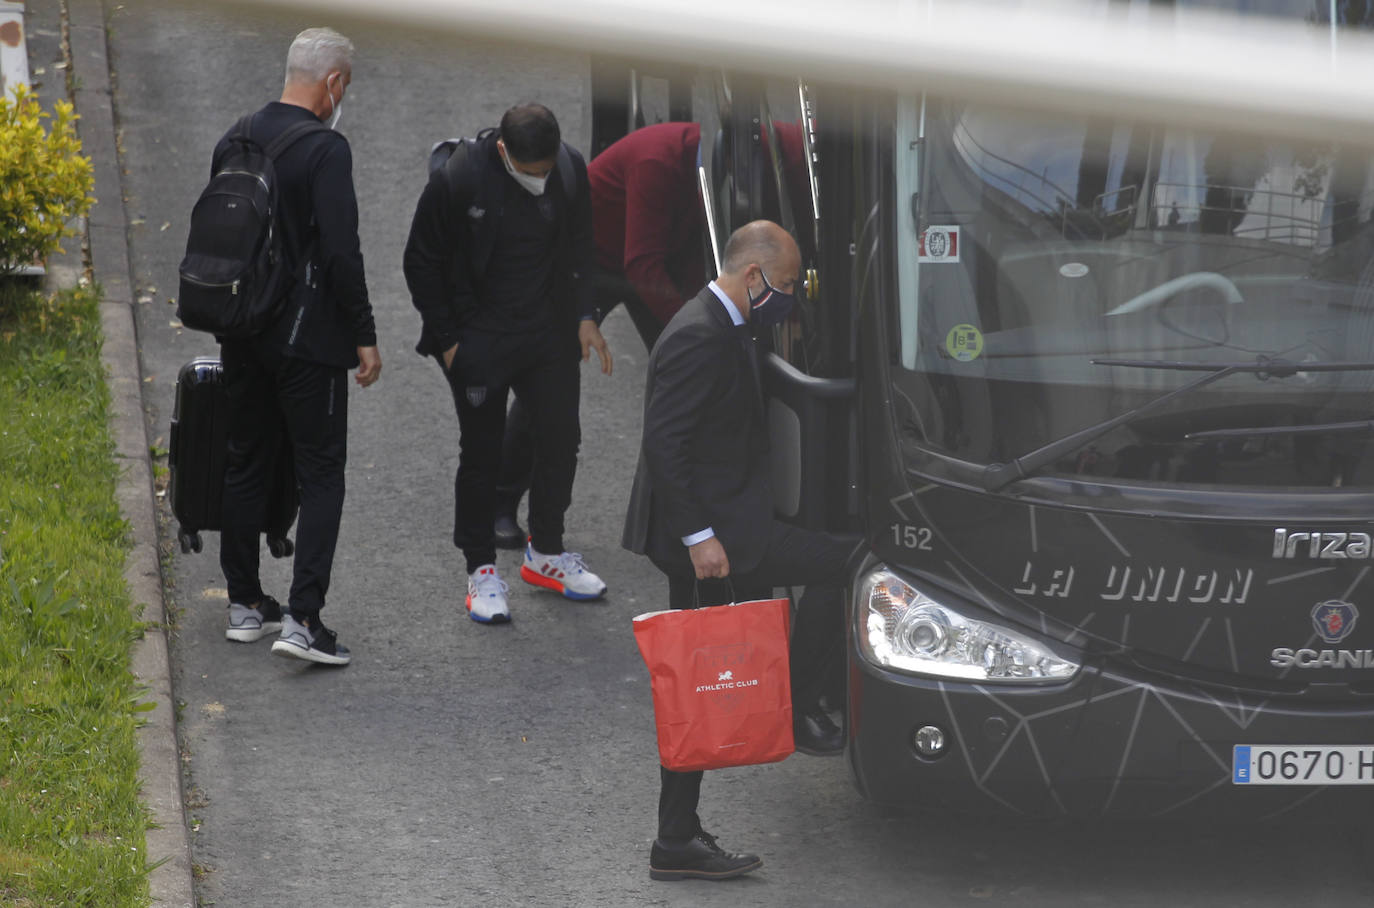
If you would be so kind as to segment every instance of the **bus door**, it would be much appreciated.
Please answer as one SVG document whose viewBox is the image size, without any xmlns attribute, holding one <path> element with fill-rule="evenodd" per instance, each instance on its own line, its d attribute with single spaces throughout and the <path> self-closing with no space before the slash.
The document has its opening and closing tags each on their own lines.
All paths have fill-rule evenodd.
<svg viewBox="0 0 1374 908">
<path fill-rule="evenodd" d="M 781 520 L 812 529 L 849 529 L 857 524 L 857 499 L 854 475 L 856 422 L 849 276 L 852 223 L 841 180 L 837 180 L 835 215 L 828 215 L 823 188 L 828 175 L 813 89 L 803 82 L 747 77 L 728 73 L 714 73 L 716 108 L 702 117 L 703 150 L 710 140 L 711 155 L 702 154 L 703 196 L 713 246 L 719 251 L 732 231 L 760 217 L 779 223 L 796 238 L 802 258 L 796 308 L 787 322 L 758 337 L 771 445 L 775 513 Z M 835 177 L 843 170 L 851 141 L 836 139 Z M 825 271 L 834 273 L 837 283 L 826 285 Z M 847 132 L 849 122 L 835 124 Z"/>
</svg>

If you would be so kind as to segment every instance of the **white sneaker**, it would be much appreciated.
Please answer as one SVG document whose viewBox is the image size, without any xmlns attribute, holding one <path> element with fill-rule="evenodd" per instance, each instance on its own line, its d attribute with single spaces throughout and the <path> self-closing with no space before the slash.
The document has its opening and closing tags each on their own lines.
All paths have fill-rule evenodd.
<svg viewBox="0 0 1374 908">
<path fill-rule="evenodd" d="M 596 575 L 588 570 L 580 554 L 571 552 L 564 552 L 557 555 L 547 555 L 534 551 L 531 544 L 527 544 L 520 575 L 522 580 L 530 584 L 555 591 L 567 598 L 577 600 L 587 600 L 601 598 L 607 590 L 606 584 Z"/>
<path fill-rule="evenodd" d="M 500 577 L 494 564 L 480 566 L 474 573 L 469 575 L 466 607 L 472 620 L 482 623 L 507 623 L 511 618 L 506 598 L 508 586 Z"/>
</svg>

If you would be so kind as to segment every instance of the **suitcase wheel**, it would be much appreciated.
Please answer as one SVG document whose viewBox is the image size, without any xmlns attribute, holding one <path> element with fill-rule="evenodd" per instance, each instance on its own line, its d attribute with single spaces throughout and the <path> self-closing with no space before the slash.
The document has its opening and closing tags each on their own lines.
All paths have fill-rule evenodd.
<svg viewBox="0 0 1374 908">
<path fill-rule="evenodd" d="M 277 537 L 268 535 L 267 539 L 267 543 L 270 554 L 275 558 L 291 557 L 294 553 L 294 544 L 289 538 L 283 537 Z"/>
<path fill-rule="evenodd" d="M 182 553 L 185 554 L 193 552 L 199 554 L 202 550 L 202 540 L 199 532 L 188 532 L 181 529 L 178 533 L 178 539 Z"/>
</svg>

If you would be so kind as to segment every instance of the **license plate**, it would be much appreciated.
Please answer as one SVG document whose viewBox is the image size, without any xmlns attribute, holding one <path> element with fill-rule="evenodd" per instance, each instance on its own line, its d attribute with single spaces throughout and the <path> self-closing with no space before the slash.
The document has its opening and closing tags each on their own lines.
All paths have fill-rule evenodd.
<svg viewBox="0 0 1374 908">
<path fill-rule="evenodd" d="M 1374 745 L 1235 745 L 1233 752 L 1233 783 L 1256 785 L 1349 785 L 1374 784 Z"/>
</svg>

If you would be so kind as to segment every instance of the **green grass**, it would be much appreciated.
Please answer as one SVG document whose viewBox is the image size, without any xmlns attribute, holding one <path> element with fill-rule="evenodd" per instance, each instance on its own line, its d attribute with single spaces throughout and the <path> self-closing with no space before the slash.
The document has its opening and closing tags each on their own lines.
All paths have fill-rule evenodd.
<svg viewBox="0 0 1374 908">
<path fill-rule="evenodd" d="M 75 291 L 47 299 L 16 283 L 0 279 L 0 903 L 9 906 L 147 906 L 144 833 L 148 819 L 139 798 L 136 687 L 129 668 L 131 646 L 140 633 L 123 576 L 128 534 L 114 497 L 117 470 L 107 423 L 109 396 L 101 369 L 98 306 L 92 291 Z"/>
</svg>

